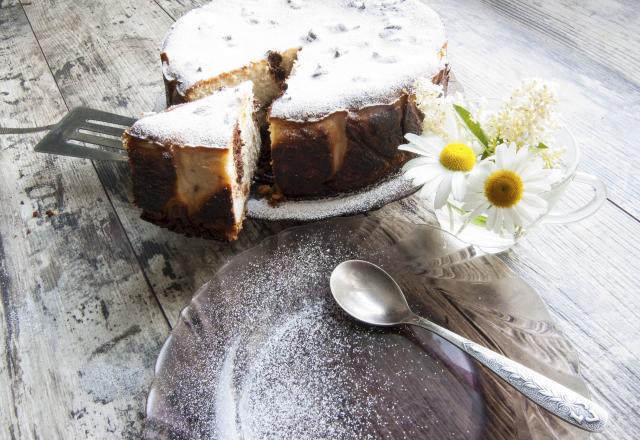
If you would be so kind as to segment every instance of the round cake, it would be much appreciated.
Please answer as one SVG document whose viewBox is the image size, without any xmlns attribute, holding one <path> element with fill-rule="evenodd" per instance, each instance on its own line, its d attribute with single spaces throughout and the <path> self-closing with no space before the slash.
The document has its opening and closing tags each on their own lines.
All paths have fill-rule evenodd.
<svg viewBox="0 0 640 440">
<path fill-rule="evenodd" d="M 418 0 L 376 1 L 333 0 L 218 0 L 187 13 L 172 26 L 163 44 L 161 55 L 168 105 L 196 100 L 248 80 L 252 81 L 257 108 L 256 116 L 262 129 L 262 156 L 273 179 L 273 190 L 287 197 L 318 197 L 356 190 L 375 183 L 396 172 L 409 157 L 397 149 L 407 132 L 420 133 L 422 116 L 415 103 L 413 88 L 417 79 L 426 77 L 446 86 L 447 76 L 445 32 L 441 21 L 433 10 Z"/>
</svg>

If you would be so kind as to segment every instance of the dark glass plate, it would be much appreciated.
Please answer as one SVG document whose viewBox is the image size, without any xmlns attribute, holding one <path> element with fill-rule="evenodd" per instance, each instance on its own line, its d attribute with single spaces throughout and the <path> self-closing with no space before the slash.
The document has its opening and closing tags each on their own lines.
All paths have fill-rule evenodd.
<svg viewBox="0 0 640 440">
<path fill-rule="evenodd" d="M 478 342 L 486 344 L 586 395 L 586 388 L 576 372 L 577 360 L 567 341 L 560 335 L 538 295 L 494 257 L 483 255 L 439 229 L 392 220 L 359 217 L 338 219 L 292 228 L 235 257 L 197 292 L 163 347 L 156 365 L 156 376 L 148 398 L 145 437 L 151 439 L 277 439 L 456 438 L 586 438 L 584 433 L 559 421 L 499 382 L 452 345 L 421 329 L 405 328 L 382 330 L 363 326 L 346 317 L 334 304 L 327 285 L 330 272 L 340 261 L 356 258 L 378 263 L 400 283 L 412 307 L 419 313 Z"/>
</svg>

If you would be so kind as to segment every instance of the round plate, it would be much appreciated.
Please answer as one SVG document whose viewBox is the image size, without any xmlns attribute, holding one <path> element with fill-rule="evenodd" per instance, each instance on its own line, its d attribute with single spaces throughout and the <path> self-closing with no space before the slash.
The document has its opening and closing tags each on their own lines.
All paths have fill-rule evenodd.
<svg viewBox="0 0 640 440">
<path fill-rule="evenodd" d="M 347 259 L 366 259 L 383 267 L 398 281 L 415 311 L 459 333 L 502 352 L 586 395 L 586 388 L 576 373 L 577 360 L 569 345 L 558 332 L 540 298 L 494 256 L 484 256 L 437 228 L 394 220 L 360 217 L 338 219 L 292 228 L 235 257 L 197 292 L 163 347 L 156 365 L 156 376 L 148 398 L 145 439 L 257 438 L 309 439 L 414 438 L 586 438 L 583 433 L 548 414 L 475 365 L 466 355 L 442 339 L 418 328 L 375 329 L 357 323 L 345 316 L 333 302 L 327 283 L 331 271 L 338 263 Z"/>
<path fill-rule="evenodd" d="M 389 203 L 400 200 L 416 192 L 420 188 L 399 174 L 388 179 L 358 191 L 324 198 L 314 199 L 286 200 L 275 205 L 270 204 L 267 198 L 259 198 L 252 192 L 247 203 L 247 218 L 275 221 L 282 220 L 305 221 L 312 221 L 347 215 L 353 215 L 377 209 Z"/>
</svg>

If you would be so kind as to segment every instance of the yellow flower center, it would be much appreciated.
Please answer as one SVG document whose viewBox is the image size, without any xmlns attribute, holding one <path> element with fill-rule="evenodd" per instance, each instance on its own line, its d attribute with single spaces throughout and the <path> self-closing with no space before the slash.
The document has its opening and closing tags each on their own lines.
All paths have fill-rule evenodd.
<svg viewBox="0 0 640 440">
<path fill-rule="evenodd" d="M 513 171 L 502 170 L 493 172 L 486 180 L 484 186 L 484 194 L 491 204 L 500 208 L 509 208 L 517 204 L 521 199 L 523 195 L 523 183 L 521 177 Z"/>
<path fill-rule="evenodd" d="M 439 159 L 442 166 L 452 171 L 460 171 L 467 172 L 472 170 L 476 163 L 476 158 L 474 152 L 468 145 L 461 143 L 450 143 L 445 146 L 441 152 Z"/>
</svg>

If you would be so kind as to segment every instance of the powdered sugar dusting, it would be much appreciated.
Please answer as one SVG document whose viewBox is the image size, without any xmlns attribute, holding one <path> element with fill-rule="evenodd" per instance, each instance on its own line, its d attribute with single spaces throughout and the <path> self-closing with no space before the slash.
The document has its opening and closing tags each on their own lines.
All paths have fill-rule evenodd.
<svg viewBox="0 0 640 440">
<path fill-rule="evenodd" d="M 275 221 L 280 220 L 293 220 L 308 221 L 329 218 L 343 215 L 360 213 L 375 209 L 393 201 L 398 200 L 411 194 L 418 188 L 402 176 L 398 175 L 361 191 L 315 200 L 287 200 L 276 205 L 272 206 L 267 199 L 253 196 L 247 202 L 247 216 L 251 218 Z"/>
<path fill-rule="evenodd" d="M 221 399 L 215 409 L 221 422 L 235 420 L 236 424 L 233 428 L 229 423 L 219 424 L 216 431 L 219 438 L 272 438 L 285 431 L 291 438 L 303 438 L 311 433 L 317 434 L 324 433 L 330 438 L 368 438 L 364 432 L 350 432 L 355 427 L 363 427 L 362 419 L 366 417 L 381 419 L 372 409 L 381 399 L 375 395 L 369 395 L 363 401 L 347 404 L 352 378 L 350 369 L 341 367 L 341 360 L 347 350 L 355 350 L 366 356 L 362 347 L 362 335 L 357 343 L 348 339 L 345 329 L 319 303 L 315 303 L 278 323 L 256 353 L 243 380 L 238 386 L 237 401 Z M 219 387 L 226 388 L 233 384 L 233 377 L 227 369 L 220 377 Z M 365 381 L 375 381 L 376 374 L 370 366 L 361 373 Z M 310 355 L 309 351 L 311 347 L 319 352 Z M 236 354 L 231 351 L 226 355 L 232 357 Z"/>
<path fill-rule="evenodd" d="M 163 66 L 165 77 L 178 80 L 178 91 L 182 93 L 197 82 L 263 59 L 268 51 L 280 51 L 301 47 L 284 96 L 276 100 L 271 111 L 272 116 L 291 119 L 302 119 L 326 114 L 340 108 L 350 108 L 388 102 L 397 96 L 401 89 L 410 87 L 416 78 L 435 75 L 443 66 L 439 52 L 445 42 L 444 28 L 437 14 L 419 0 L 380 0 L 364 2 L 349 0 L 252 0 L 230 1 L 217 1 L 189 13 L 176 22 L 165 39 L 163 50 L 170 61 Z"/>
<path fill-rule="evenodd" d="M 172 107 L 164 111 L 146 116 L 140 119 L 129 129 L 129 133 L 133 136 L 150 140 L 161 143 L 169 142 L 189 146 L 196 146 L 226 148 L 231 145 L 233 130 L 238 120 L 243 106 L 252 105 L 253 97 L 251 82 L 245 82 L 236 87 L 222 90 L 201 100 Z"/>
</svg>

